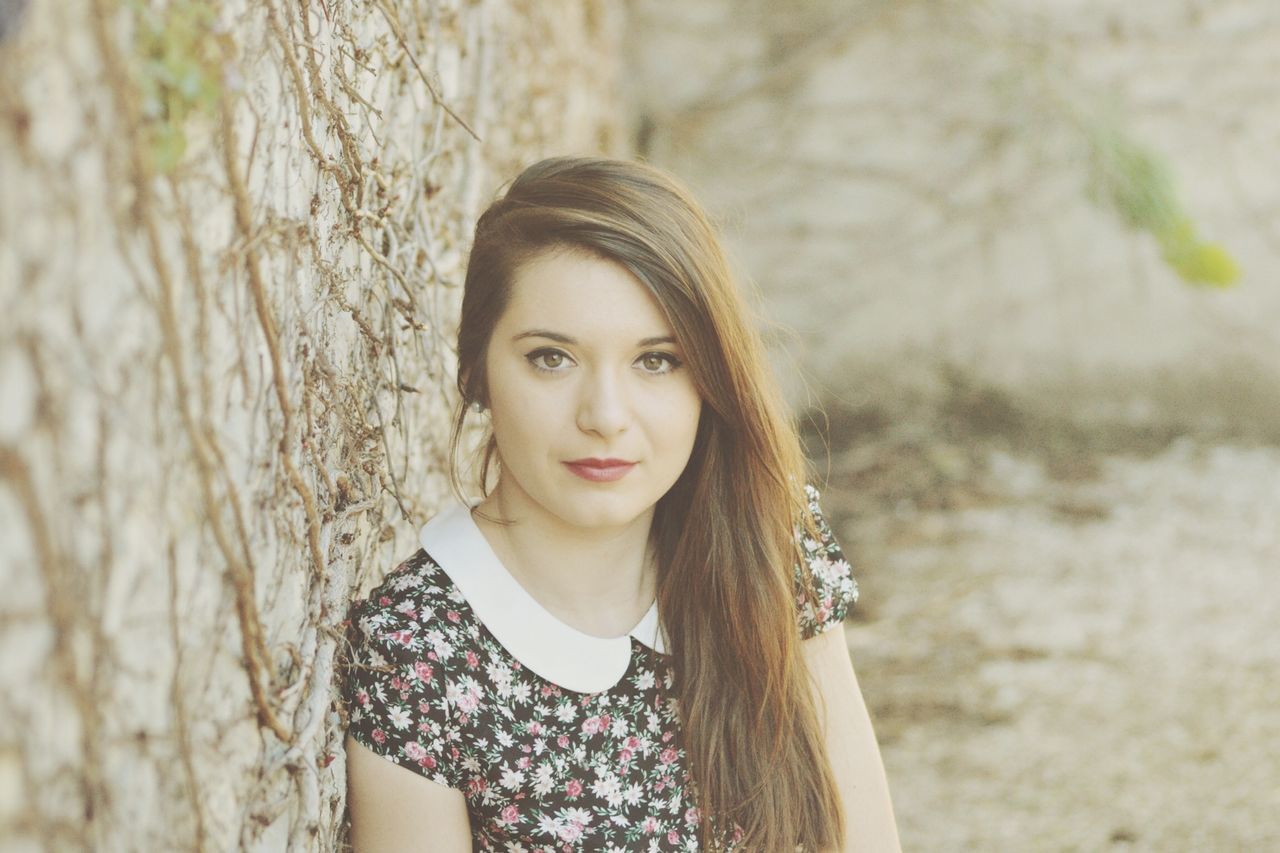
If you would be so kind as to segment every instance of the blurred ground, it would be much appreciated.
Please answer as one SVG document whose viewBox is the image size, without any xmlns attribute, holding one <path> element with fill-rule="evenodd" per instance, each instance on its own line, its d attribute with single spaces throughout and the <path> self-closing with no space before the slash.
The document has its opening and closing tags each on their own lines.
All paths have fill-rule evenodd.
<svg viewBox="0 0 1280 853">
<path fill-rule="evenodd" d="M 854 661 L 880 737 L 906 851 L 1047 851 L 1102 850 L 1201 851 L 1280 850 L 1280 486 L 1280 449 L 1274 445 L 1075 430 L 1030 422 L 994 397 L 912 433 L 870 413 L 829 410 L 831 472 L 823 504 L 858 571 L 863 597 L 847 630 Z M 826 459 L 826 451 L 810 444 L 812 458 Z"/>
</svg>

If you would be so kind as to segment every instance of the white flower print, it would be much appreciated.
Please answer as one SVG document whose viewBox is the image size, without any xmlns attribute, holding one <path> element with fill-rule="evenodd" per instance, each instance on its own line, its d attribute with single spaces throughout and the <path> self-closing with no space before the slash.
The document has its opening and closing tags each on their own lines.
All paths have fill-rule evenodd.
<svg viewBox="0 0 1280 853">
<path fill-rule="evenodd" d="M 423 636 L 425 640 L 440 659 L 444 659 L 452 656 L 453 652 L 453 646 L 446 640 L 444 634 L 439 630 L 433 629 L 425 632 Z"/>
<path fill-rule="evenodd" d="M 577 707 L 572 701 L 564 701 L 556 710 L 556 718 L 563 722 L 569 722 L 575 719 L 577 712 Z"/>
<path fill-rule="evenodd" d="M 544 813 L 539 819 L 537 828 L 540 833 L 549 835 L 554 838 L 558 838 L 561 827 L 560 823 L 553 817 Z"/>
<path fill-rule="evenodd" d="M 519 770 L 508 769 L 503 772 L 500 782 L 502 786 L 511 790 L 515 790 L 524 782 L 525 774 Z"/>
<path fill-rule="evenodd" d="M 550 792 L 555 787 L 554 770 L 550 764 L 544 763 L 538 766 L 533 775 L 533 789 L 536 796 L 544 796 Z"/>
<path fill-rule="evenodd" d="M 388 712 L 388 718 L 391 723 L 396 729 L 401 730 L 407 729 L 411 724 L 412 720 L 407 708 L 397 705 L 390 708 Z"/>
<path fill-rule="evenodd" d="M 654 673 L 650 670 L 646 670 L 639 673 L 633 680 L 637 688 L 641 690 L 647 690 L 654 686 L 655 680 Z"/>
<path fill-rule="evenodd" d="M 620 782 L 614 774 L 609 773 L 592 783 L 591 788 L 592 792 L 609 803 L 611 807 L 616 807 L 622 803 L 621 788 Z"/>
<path fill-rule="evenodd" d="M 392 590 L 398 592 L 417 587 L 421 585 L 421 578 L 413 573 L 408 573 L 392 579 L 390 586 Z"/>
<path fill-rule="evenodd" d="M 491 680 L 497 687 L 501 688 L 505 687 L 509 689 L 512 679 L 512 673 L 510 668 L 506 664 L 500 663 L 490 663 L 485 666 L 486 672 Z"/>
<path fill-rule="evenodd" d="M 592 821 L 594 816 L 590 811 L 580 808 L 570 808 L 562 813 L 563 818 L 566 822 L 573 823 L 577 823 L 587 827 Z"/>
</svg>

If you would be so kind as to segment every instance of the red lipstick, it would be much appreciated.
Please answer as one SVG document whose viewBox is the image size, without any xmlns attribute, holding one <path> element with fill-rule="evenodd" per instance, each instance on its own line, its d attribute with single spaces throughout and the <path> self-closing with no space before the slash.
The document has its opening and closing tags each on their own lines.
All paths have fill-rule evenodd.
<svg viewBox="0 0 1280 853">
<path fill-rule="evenodd" d="M 584 458 L 563 463 L 575 474 L 584 479 L 594 482 L 613 482 L 621 478 L 634 467 L 636 463 L 614 458 L 605 459 L 591 458 Z"/>
</svg>

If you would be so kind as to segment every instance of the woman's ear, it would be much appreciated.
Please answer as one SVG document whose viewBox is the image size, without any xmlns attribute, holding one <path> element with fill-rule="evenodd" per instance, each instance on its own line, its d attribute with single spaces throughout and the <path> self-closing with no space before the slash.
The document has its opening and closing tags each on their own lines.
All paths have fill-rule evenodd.
<svg viewBox="0 0 1280 853">
<path fill-rule="evenodd" d="M 464 403 L 474 412 L 480 412 L 487 408 L 487 403 L 485 389 L 481 387 L 473 387 L 471 382 L 472 372 L 468 370 L 460 374 L 460 386 L 463 390 Z M 482 381 L 477 381 L 476 386 L 484 385 Z"/>
</svg>

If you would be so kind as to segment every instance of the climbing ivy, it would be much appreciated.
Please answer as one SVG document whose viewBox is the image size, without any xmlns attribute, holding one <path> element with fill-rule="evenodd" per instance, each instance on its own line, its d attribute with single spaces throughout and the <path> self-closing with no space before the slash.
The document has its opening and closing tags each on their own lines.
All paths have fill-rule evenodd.
<svg viewBox="0 0 1280 853">
<path fill-rule="evenodd" d="M 1091 152 L 1091 193 L 1095 199 L 1109 203 L 1129 227 L 1152 234 L 1160 246 L 1164 260 L 1184 280 L 1192 284 L 1210 287 L 1229 287 L 1239 279 L 1240 271 L 1235 261 L 1222 245 L 1201 238 L 1193 221 L 1179 200 L 1172 171 L 1158 154 L 1138 142 L 1114 125 L 1099 124 L 1091 128 L 1088 134 Z"/>
<path fill-rule="evenodd" d="M 171 172 L 181 161 L 188 148 L 187 122 L 197 114 L 212 114 L 222 91 L 222 61 L 221 40 L 216 28 L 216 11 L 208 0 L 176 0 L 156 9 L 142 0 L 130 0 L 129 7 L 134 15 L 134 41 L 135 75 L 141 99 L 141 111 L 152 170 L 161 174 Z"/>
</svg>

